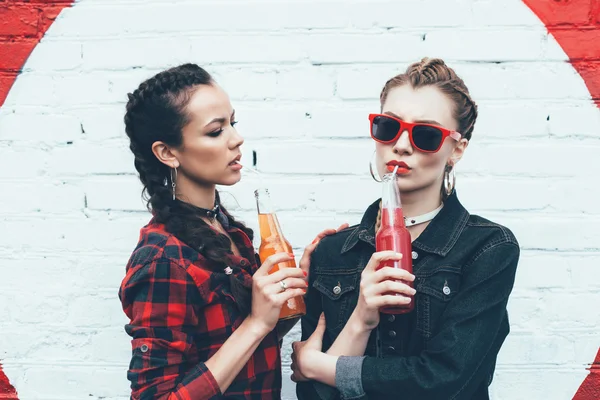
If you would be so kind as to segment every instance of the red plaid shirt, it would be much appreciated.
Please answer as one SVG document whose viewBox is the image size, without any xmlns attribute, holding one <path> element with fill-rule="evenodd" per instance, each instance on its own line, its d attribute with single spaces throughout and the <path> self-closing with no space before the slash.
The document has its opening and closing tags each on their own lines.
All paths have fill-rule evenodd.
<svg viewBox="0 0 600 400">
<path fill-rule="evenodd" d="M 222 394 L 214 377 L 203 363 L 214 355 L 245 318 L 231 292 L 229 276 L 225 273 L 223 265 L 216 265 L 166 231 L 164 226 L 152 220 L 140 231 L 140 240 L 127 265 L 127 272 L 119 292 L 123 308 L 131 322 L 124 327 L 132 339 L 132 357 L 127 375 L 131 383 L 132 399 L 147 400 L 270 399 L 279 399 L 281 391 L 281 370 L 280 347 L 276 330 L 267 335 L 226 392 Z M 227 230 L 243 257 L 231 255 L 224 261 L 243 282 L 250 283 L 258 265 L 252 242 L 241 230 L 232 227 Z"/>
</svg>

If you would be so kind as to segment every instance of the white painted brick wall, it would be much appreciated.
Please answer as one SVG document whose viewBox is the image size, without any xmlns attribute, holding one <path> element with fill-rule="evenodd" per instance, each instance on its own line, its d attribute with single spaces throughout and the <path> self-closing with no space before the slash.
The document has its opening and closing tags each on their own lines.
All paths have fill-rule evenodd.
<svg viewBox="0 0 600 400">
<path fill-rule="evenodd" d="M 122 327 L 126 322 L 116 295 L 126 262 L 147 217 L 122 124 L 126 93 L 159 70 L 188 60 L 205 66 L 230 93 L 245 139 L 246 164 L 251 162 L 251 149 L 256 151 L 285 230 L 298 255 L 319 230 L 346 222 L 357 223 L 367 205 L 378 196 L 378 186 L 369 178 L 367 165 L 374 148 L 368 137 L 367 113 L 378 110 L 378 96 L 384 81 L 422 56 L 442 56 L 464 77 L 480 107 L 480 118 L 466 156 L 458 169 L 458 191 L 468 209 L 511 227 L 523 248 L 514 294 L 509 303 L 512 331 L 500 355 L 492 393 L 495 400 L 571 398 L 599 347 L 600 259 L 598 196 L 600 112 L 562 50 L 531 11 L 518 0 L 326 1 L 253 1 L 81 0 L 61 15 L 29 59 L 0 112 L 0 261 L 0 360 L 23 400 L 128 399 L 127 367 L 131 348 Z M 253 192 L 259 181 L 247 174 L 238 186 L 223 189 L 223 200 L 248 225 L 257 228 Z M 284 399 L 295 399 L 294 386 L 289 380 L 289 342 L 298 338 L 297 328 L 284 343 Z"/>
</svg>

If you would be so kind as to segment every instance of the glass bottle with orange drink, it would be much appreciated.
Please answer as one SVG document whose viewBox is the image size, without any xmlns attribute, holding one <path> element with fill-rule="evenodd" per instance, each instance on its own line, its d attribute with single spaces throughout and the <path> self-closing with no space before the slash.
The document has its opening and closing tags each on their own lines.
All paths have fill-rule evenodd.
<svg viewBox="0 0 600 400">
<path fill-rule="evenodd" d="M 261 243 L 259 249 L 259 257 L 262 263 L 268 257 L 274 254 L 282 252 L 287 253 L 294 253 L 291 245 L 284 236 L 276 214 L 273 209 L 268 190 L 263 188 L 255 191 L 258 215 L 258 219 L 261 239 Z M 283 320 L 295 318 L 305 315 L 306 309 L 302 295 L 291 299 L 282 307 L 279 319 Z M 273 273 L 277 271 L 281 268 L 297 268 L 296 264 L 294 260 L 282 262 L 274 266 L 269 273 Z"/>
</svg>

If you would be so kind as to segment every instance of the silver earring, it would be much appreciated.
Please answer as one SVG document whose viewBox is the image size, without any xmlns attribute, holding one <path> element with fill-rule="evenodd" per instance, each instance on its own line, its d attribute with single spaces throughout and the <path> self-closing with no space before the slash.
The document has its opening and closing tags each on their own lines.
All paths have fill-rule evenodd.
<svg viewBox="0 0 600 400">
<path fill-rule="evenodd" d="M 177 172 L 177 168 L 172 168 L 170 176 L 171 178 L 171 183 L 173 200 L 177 199 L 176 198 L 176 188 Z M 173 170 L 174 172 L 174 178 L 173 175 Z"/>
<path fill-rule="evenodd" d="M 456 177 L 454 167 L 451 165 L 447 165 L 444 172 L 444 176 L 443 183 L 445 192 L 447 196 L 451 195 L 455 187 L 456 181 Z"/>
<path fill-rule="evenodd" d="M 369 170 L 372 177 L 376 182 L 381 183 L 382 181 L 373 165 L 374 163 L 375 158 L 376 154 L 376 151 L 374 151 L 370 161 L 369 164 Z M 375 173 L 374 171 L 375 169 Z"/>
</svg>

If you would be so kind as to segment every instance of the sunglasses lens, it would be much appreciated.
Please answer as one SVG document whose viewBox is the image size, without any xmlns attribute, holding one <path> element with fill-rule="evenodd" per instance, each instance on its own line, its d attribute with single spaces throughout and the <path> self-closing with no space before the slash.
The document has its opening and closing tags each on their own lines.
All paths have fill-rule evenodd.
<svg viewBox="0 0 600 400">
<path fill-rule="evenodd" d="M 386 142 L 394 139 L 398 133 L 400 129 L 400 123 L 393 119 L 382 116 L 377 116 L 373 118 L 372 127 L 372 133 L 375 139 Z"/>
<path fill-rule="evenodd" d="M 413 128 L 413 141 L 415 146 L 424 151 L 433 151 L 437 150 L 441 143 L 443 136 L 442 132 L 438 129 L 434 127 L 418 125 Z"/>
</svg>

